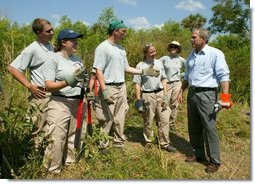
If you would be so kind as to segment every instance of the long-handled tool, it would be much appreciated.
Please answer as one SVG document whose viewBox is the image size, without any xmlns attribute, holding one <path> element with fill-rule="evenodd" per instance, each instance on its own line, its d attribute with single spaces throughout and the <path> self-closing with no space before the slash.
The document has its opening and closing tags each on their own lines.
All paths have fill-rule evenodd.
<svg viewBox="0 0 255 184">
<path fill-rule="evenodd" d="M 88 100 L 87 111 L 87 117 L 88 123 L 87 121 L 88 125 L 87 123 L 87 129 L 88 135 L 92 136 L 93 132 L 92 123 L 91 108 L 91 104 L 92 106 L 91 101 L 92 100 Z"/>
<path fill-rule="evenodd" d="M 88 99 L 87 115 L 88 119 L 88 125 L 87 127 L 88 135 L 92 136 L 93 132 L 92 121 L 91 108 L 92 102 L 91 104 L 92 100 L 93 99 Z M 99 88 L 97 79 L 95 77 L 94 82 L 94 102 L 93 102 L 94 104 L 98 102 L 98 88 Z"/>
<path fill-rule="evenodd" d="M 81 148 L 81 138 L 82 128 L 83 112 L 83 108 L 84 104 L 83 99 L 84 98 L 80 99 L 78 108 L 77 117 L 76 130 L 75 134 L 74 147 L 77 148 Z"/>
</svg>

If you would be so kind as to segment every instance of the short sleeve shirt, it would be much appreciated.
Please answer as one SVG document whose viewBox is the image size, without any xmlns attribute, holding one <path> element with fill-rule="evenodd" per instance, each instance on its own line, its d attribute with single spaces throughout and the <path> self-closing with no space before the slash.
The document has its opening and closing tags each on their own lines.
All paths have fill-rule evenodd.
<svg viewBox="0 0 255 184">
<path fill-rule="evenodd" d="M 129 65 L 127 60 L 126 53 L 125 49 L 119 45 L 110 43 L 107 39 L 105 41 L 98 45 L 98 46 L 95 51 L 95 54 L 93 68 L 99 69 L 103 72 L 105 81 L 105 83 L 115 83 L 124 82 L 125 80 L 125 69 L 130 66 Z"/>
<path fill-rule="evenodd" d="M 59 52 L 51 54 L 51 60 L 43 65 L 43 70 L 44 80 L 55 81 L 64 81 L 66 76 L 72 75 L 76 69 L 81 67 L 83 66 L 82 62 L 80 58 L 74 55 L 68 58 L 65 57 Z M 76 87 L 72 88 L 71 86 L 68 86 L 58 91 L 55 91 L 51 93 L 54 95 L 75 96 L 80 95 L 81 93 L 81 88 L 83 87 L 81 83 L 78 83 Z"/>
<path fill-rule="evenodd" d="M 179 81 L 181 78 L 181 68 L 185 66 L 185 59 L 180 56 L 162 56 L 164 57 L 160 58 L 160 62 L 161 60 L 164 67 L 167 79 L 169 82 L 174 81 Z"/>
<path fill-rule="evenodd" d="M 49 53 L 52 53 L 54 50 L 52 45 L 50 44 L 44 45 L 36 41 L 32 43 L 23 50 L 10 65 L 11 66 L 23 73 L 24 73 L 26 69 L 29 69 L 31 78 L 31 83 L 35 85 L 41 86 L 45 86 L 44 80 L 42 72 L 42 66 L 45 62 L 49 60 Z"/>
<path fill-rule="evenodd" d="M 160 75 L 158 77 L 144 76 L 138 75 L 134 75 L 133 80 L 134 83 L 141 84 L 141 90 L 144 91 L 152 91 L 160 89 L 163 89 L 163 86 L 161 81 L 166 78 L 166 77 L 163 65 L 162 66 L 162 62 L 156 59 L 152 62 L 144 61 L 141 62 L 137 64 L 136 68 L 141 70 L 146 68 L 150 66 L 153 62 L 154 64 L 154 66 L 153 68 L 160 71 Z"/>
</svg>

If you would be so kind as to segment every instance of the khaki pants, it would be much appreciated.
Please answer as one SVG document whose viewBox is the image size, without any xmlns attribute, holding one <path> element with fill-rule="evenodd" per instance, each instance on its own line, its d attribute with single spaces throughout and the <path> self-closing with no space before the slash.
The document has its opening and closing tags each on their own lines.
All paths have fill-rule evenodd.
<svg viewBox="0 0 255 184">
<path fill-rule="evenodd" d="M 176 119 L 178 107 L 179 103 L 178 105 L 178 99 L 177 101 L 178 94 L 181 88 L 182 83 L 180 82 L 182 81 L 176 81 L 168 83 L 167 88 L 167 95 L 170 100 L 169 104 L 170 110 L 170 115 L 169 122 L 170 126 L 174 125 Z"/>
<path fill-rule="evenodd" d="M 62 162 L 68 165 L 75 162 L 75 152 L 74 143 L 76 127 L 77 115 L 78 107 L 80 99 L 74 99 L 62 97 L 52 96 L 48 106 L 47 130 L 47 135 L 50 142 L 47 147 L 45 151 L 44 162 L 44 166 L 50 171 L 56 172 L 60 172 L 62 167 Z M 85 114 L 85 104 L 82 112 Z"/>
<path fill-rule="evenodd" d="M 169 131 L 169 122 L 170 110 L 168 106 L 166 110 L 162 111 L 162 105 L 161 107 L 163 96 L 163 91 L 159 91 L 161 92 L 153 93 L 143 93 L 143 98 L 145 101 L 145 111 L 143 114 L 144 126 L 144 130 L 143 135 L 146 142 L 147 143 L 151 143 L 153 140 L 154 135 L 153 128 L 154 117 L 156 117 L 157 122 L 158 120 L 158 126 L 157 124 L 158 129 L 158 133 L 160 146 L 165 148 L 166 147 L 170 144 Z"/>
<path fill-rule="evenodd" d="M 120 147 L 124 146 L 124 143 L 126 139 L 124 132 L 125 116 L 129 108 L 127 101 L 127 97 L 126 86 L 124 83 L 123 85 L 115 86 L 108 86 L 106 87 L 111 89 L 109 90 L 114 98 L 114 104 L 110 105 L 106 104 L 103 98 L 102 92 L 100 89 L 99 94 L 99 100 L 97 104 L 96 105 L 96 118 L 98 119 L 103 132 L 108 136 L 111 130 L 113 131 L 113 142 L 117 147 L 117 145 Z M 101 148 L 105 148 L 108 146 L 109 142 L 108 140 L 103 139 L 99 146 Z"/>
<path fill-rule="evenodd" d="M 33 124 L 33 132 L 32 134 L 36 136 L 33 138 L 35 143 L 35 148 L 38 149 L 41 145 L 44 138 L 44 136 L 46 129 L 45 127 L 47 118 L 47 111 L 48 105 L 50 98 L 50 93 L 46 93 L 47 97 L 43 99 L 37 99 L 32 96 L 34 95 L 32 95 L 28 98 L 29 104 L 29 105 L 26 116 L 26 121 L 28 122 L 32 122 Z"/>
</svg>

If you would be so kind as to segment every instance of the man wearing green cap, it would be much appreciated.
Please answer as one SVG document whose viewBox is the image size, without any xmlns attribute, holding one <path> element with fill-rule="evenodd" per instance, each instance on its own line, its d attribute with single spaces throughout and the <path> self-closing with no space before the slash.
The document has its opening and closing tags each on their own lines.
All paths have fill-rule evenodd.
<svg viewBox="0 0 255 184">
<path fill-rule="evenodd" d="M 153 76 L 159 76 L 159 71 L 154 69 L 154 65 L 149 66 L 149 67 L 142 70 L 137 69 L 129 66 L 126 55 L 126 50 L 121 46 L 117 43 L 124 38 L 127 31 L 127 27 L 122 20 L 113 20 L 109 25 L 108 29 L 108 33 L 109 37 L 98 46 L 95 51 L 94 62 L 93 66 L 96 70 L 96 77 L 100 85 L 99 95 L 98 93 L 99 99 L 96 105 L 96 114 L 103 131 L 108 136 L 112 128 L 113 136 L 113 147 L 117 147 L 122 148 L 126 139 L 124 134 L 124 130 L 125 116 L 127 112 L 129 107 L 127 102 L 127 98 L 125 80 L 125 72 L 133 74 L 137 74 Z M 100 142 L 99 147 L 103 149 L 107 148 L 110 142 L 106 139 Z"/>
</svg>

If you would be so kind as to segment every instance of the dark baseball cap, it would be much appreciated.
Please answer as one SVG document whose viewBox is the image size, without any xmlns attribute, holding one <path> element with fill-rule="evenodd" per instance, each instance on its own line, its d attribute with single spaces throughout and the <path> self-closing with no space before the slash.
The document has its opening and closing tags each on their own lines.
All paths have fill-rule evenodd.
<svg viewBox="0 0 255 184">
<path fill-rule="evenodd" d="M 68 39 L 81 38 L 83 37 L 83 34 L 72 31 L 74 30 L 68 29 L 63 29 L 65 30 L 61 30 L 58 35 L 57 40 L 59 41 L 64 39 Z"/>
</svg>

